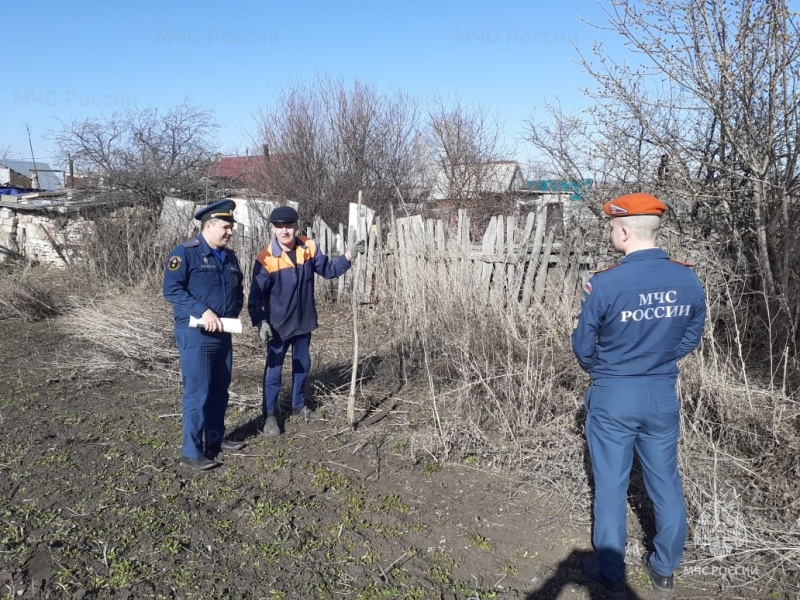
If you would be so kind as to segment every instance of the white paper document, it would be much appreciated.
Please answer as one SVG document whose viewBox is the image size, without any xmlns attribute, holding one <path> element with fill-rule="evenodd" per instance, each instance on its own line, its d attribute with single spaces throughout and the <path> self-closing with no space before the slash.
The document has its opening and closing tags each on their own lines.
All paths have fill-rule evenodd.
<svg viewBox="0 0 800 600">
<path fill-rule="evenodd" d="M 230 318 L 220 318 L 223 328 L 223 332 L 240 334 L 243 330 L 243 326 L 241 320 L 237 318 L 236 319 Z M 205 325 L 202 320 L 192 316 L 189 317 L 189 327 L 194 328 L 199 328 L 204 329 Z"/>
</svg>

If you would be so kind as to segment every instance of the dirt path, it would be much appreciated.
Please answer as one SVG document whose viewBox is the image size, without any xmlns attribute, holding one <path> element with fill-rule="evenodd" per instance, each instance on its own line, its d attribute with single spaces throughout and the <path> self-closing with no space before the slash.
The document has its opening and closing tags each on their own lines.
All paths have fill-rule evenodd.
<svg viewBox="0 0 800 600">
<path fill-rule="evenodd" d="M 259 438 L 260 412 L 257 393 L 261 359 L 240 351 L 228 426 L 249 444 L 241 451 L 222 457 L 223 467 L 198 475 L 178 465 L 180 390 L 177 381 L 80 367 L 84 349 L 72 347 L 55 324 L 18 325 L 18 334 L 2 340 L 0 423 L 4 432 L 0 452 L 0 598 L 480 598 L 551 598 L 580 600 L 602 598 L 580 573 L 579 562 L 589 549 L 588 517 L 567 515 L 560 498 L 476 465 L 443 465 L 413 457 L 404 439 L 403 406 L 372 425 L 351 433 L 344 425 L 344 411 L 328 405 L 328 421 L 310 425 L 289 421 L 280 439 Z M 631 597 L 650 598 L 641 569 L 630 567 Z M 713 594 L 694 581 L 676 597 L 754 597 Z"/>
</svg>

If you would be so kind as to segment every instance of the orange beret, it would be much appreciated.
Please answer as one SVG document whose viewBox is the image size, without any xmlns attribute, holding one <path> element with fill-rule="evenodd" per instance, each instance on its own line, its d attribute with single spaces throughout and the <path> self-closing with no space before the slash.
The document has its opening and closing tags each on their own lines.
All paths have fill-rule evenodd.
<svg viewBox="0 0 800 600">
<path fill-rule="evenodd" d="M 641 215 L 651 215 L 660 216 L 667 211 L 667 207 L 663 202 L 651 195 L 644 193 L 631 193 L 606 202 L 603 207 L 605 214 L 612 218 L 619 217 Z"/>
</svg>

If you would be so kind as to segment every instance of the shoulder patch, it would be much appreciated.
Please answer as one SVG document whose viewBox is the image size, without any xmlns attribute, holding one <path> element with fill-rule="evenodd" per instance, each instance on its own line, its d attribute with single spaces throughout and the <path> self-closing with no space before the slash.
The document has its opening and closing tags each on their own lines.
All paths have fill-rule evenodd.
<svg viewBox="0 0 800 600">
<path fill-rule="evenodd" d="M 182 263 L 182 260 L 180 256 L 172 256 L 167 265 L 168 270 L 175 271 L 179 269 Z"/>
<path fill-rule="evenodd" d="M 192 247 L 196 247 L 200 245 L 200 244 L 199 240 L 195 238 L 196 239 L 188 240 L 181 245 L 188 248 Z"/>
<path fill-rule="evenodd" d="M 584 284 L 583 288 L 584 292 L 588 295 L 591 295 L 592 291 L 592 284 L 588 281 Z"/>
</svg>

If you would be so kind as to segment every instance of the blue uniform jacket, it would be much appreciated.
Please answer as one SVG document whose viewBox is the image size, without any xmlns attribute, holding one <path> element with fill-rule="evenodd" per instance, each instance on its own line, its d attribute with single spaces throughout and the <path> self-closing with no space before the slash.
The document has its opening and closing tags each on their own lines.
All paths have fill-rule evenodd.
<svg viewBox="0 0 800 600">
<path fill-rule="evenodd" d="M 260 252 L 255 262 L 248 300 L 248 311 L 253 325 L 257 326 L 261 322 L 266 320 L 278 336 L 285 340 L 295 336 L 309 333 L 319 327 L 314 296 L 315 273 L 327 279 L 339 277 L 350 268 L 350 261 L 343 255 L 331 260 L 320 251 L 313 240 L 301 236 L 296 238 L 296 266 L 290 259 L 275 240 Z"/>
<path fill-rule="evenodd" d="M 698 278 L 690 267 L 670 259 L 663 249 L 653 248 L 630 253 L 616 265 L 593 275 L 585 286 L 578 323 L 572 335 L 572 347 L 580 365 L 595 380 L 610 377 L 645 377 L 660 376 L 675 379 L 678 373 L 677 361 L 695 349 L 701 340 L 706 314 L 705 294 Z"/>
<path fill-rule="evenodd" d="M 173 314 L 176 328 L 187 328 L 190 316 L 200 318 L 206 309 L 211 309 L 219 318 L 237 318 L 243 306 L 244 300 L 242 274 L 235 252 L 226 248 L 222 249 L 223 261 L 219 261 L 204 238 L 201 235 L 174 248 L 167 259 L 163 282 L 163 294 L 166 300 L 173 305 Z"/>
</svg>

